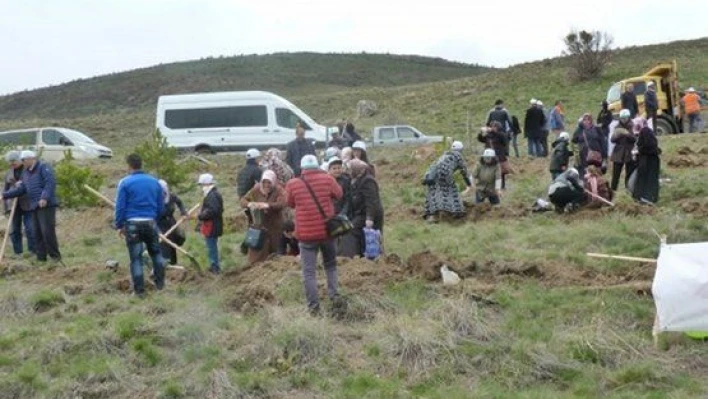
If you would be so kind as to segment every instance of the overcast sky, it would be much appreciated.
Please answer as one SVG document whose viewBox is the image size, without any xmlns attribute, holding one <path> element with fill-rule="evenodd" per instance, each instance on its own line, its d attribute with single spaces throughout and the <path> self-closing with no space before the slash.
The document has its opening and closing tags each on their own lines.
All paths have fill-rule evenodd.
<svg viewBox="0 0 708 399">
<path fill-rule="evenodd" d="M 62 83 L 67 81 L 158 64 L 220 55 L 259 54 L 284 51 L 351 52 L 382 52 L 436 56 L 458 61 L 503 67 L 516 63 L 558 56 L 562 50 L 562 37 L 572 28 L 608 31 L 613 35 L 617 46 L 637 45 L 708 36 L 708 0 L 682 0 L 674 4 L 665 1 L 615 0 L 508 0 L 486 1 L 462 0 L 377 0 L 325 1 L 210 0 L 0 0 L 0 39 L 2 43 L 0 62 L 0 94 Z"/>
</svg>

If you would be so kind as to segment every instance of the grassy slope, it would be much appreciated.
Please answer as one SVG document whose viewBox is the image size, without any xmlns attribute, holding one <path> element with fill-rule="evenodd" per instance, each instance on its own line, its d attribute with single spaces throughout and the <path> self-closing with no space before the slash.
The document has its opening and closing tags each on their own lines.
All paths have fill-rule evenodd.
<svg viewBox="0 0 708 399">
<path fill-rule="evenodd" d="M 283 277 L 275 294 L 281 305 L 268 307 L 256 315 L 245 315 L 230 308 L 236 288 L 221 280 L 171 283 L 165 292 L 140 302 L 115 289 L 115 281 L 125 278 L 127 260 L 124 247 L 107 228 L 111 213 L 104 209 L 62 212 L 59 220 L 60 240 L 70 270 L 25 270 L 0 280 L 0 392 L 9 397 L 64 397 L 74 395 L 101 397 L 270 397 L 309 398 L 416 397 L 439 398 L 496 397 L 542 398 L 565 397 L 703 397 L 708 391 L 704 376 L 708 351 L 704 343 L 682 342 L 663 352 L 652 348 L 653 301 L 628 289 L 586 289 L 582 285 L 651 279 L 651 266 L 585 258 L 584 252 L 620 253 L 651 257 L 658 253 L 652 228 L 669 235 L 670 242 L 707 241 L 705 213 L 686 213 L 693 202 L 708 210 L 707 170 L 665 167 L 660 207 L 653 213 L 634 206 L 624 192 L 619 194 L 617 211 L 582 212 L 575 216 L 532 215 L 522 211 L 544 192 L 548 178 L 545 161 L 512 160 L 520 174 L 513 176 L 501 210 L 479 214 L 477 219 L 454 225 L 425 225 L 418 220 L 425 193 L 417 181 L 425 164 L 411 161 L 406 150 L 373 152 L 373 159 L 390 162 L 379 167 L 387 221 L 386 249 L 405 258 L 425 248 L 459 263 L 536 265 L 548 275 L 546 280 L 510 276 L 491 286 L 471 277 L 457 291 L 416 280 L 384 288 L 380 295 L 354 290 L 348 292 L 358 309 L 373 319 L 346 323 L 329 320 L 312 320 L 305 314 L 297 274 Z M 488 87 L 481 78 L 404 88 L 356 91 L 349 99 L 373 93 L 393 100 L 382 102 L 386 110 L 398 110 L 410 120 L 442 127 L 459 117 L 455 113 L 473 104 L 476 118 L 499 93 L 507 99 L 530 70 L 547 73 L 516 99 L 519 108 L 532 93 L 563 93 L 574 113 L 596 101 L 583 95 L 592 85 L 561 85 L 563 72 L 532 64 L 487 76 Z M 150 131 L 150 113 L 84 117 L 80 123 L 125 128 L 122 148 L 140 132 Z M 223 186 L 229 217 L 238 213 L 231 193 L 240 158 L 226 155 L 217 157 L 223 166 L 214 172 Z M 662 137 L 663 162 L 677 157 L 678 147 L 707 148 L 706 136 Z M 333 94 L 325 107 L 313 96 L 308 111 L 323 119 L 346 111 L 352 102 Z M 237 246 L 241 236 L 237 233 L 225 236 L 221 245 L 225 269 L 243 267 Z M 124 168 L 119 158 L 94 167 L 114 182 Z M 120 259 L 122 268 L 118 275 L 101 270 L 104 259 Z M 615 78 L 630 70 L 629 62 L 617 60 L 608 73 Z M 205 259 L 203 244 L 192 235 L 186 245 Z M 706 74 L 686 61 L 686 78 L 699 79 Z M 477 304 L 468 294 L 489 295 L 498 305 Z M 456 97 L 449 94 L 476 86 L 479 95 Z M 183 196 L 187 203 L 197 202 L 196 192 Z M 423 112 L 434 103 L 438 114 Z M 26 261 L 10 260 L 10 265 L 24 265 Z"/>
<path fill-rule="evenodd" d="M 394 86 L 415 83 L 445 80 L 474 75 L 489 70 L 482 67 L 452 62 L 437 58 L 375 54 L 344 54 L 281 53 L 272 55 L 211 58 L 195 61 L 168 64 L 71 82 L 66 84 L 0 97 L 0 118 L 11 119 L 28 116 L 56 117 L 88 115 L 104 112 L 155 106 L 158 95 L 190 92 L 247 90 L 269 90 L 288 96 L 308 93 L 341 91 L 351 87 Z"/>
</svg>

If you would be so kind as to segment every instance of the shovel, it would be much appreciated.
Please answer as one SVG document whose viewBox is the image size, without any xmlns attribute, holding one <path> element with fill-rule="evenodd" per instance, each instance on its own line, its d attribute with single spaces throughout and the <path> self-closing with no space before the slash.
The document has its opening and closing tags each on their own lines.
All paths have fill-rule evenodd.
<svg viewBox="0 0 708 399">
<path fill-rule="evenodd" d="M 10 231 L 16 210 L 17 204 L 17 198 L 12 200 L 11 211 L 9 217 L 7 226 L 0 251 L 0 265 L 4 257 L 5 252 L 9 235 L 10 235 Z"/>
<path fill-rule="evenodd" d="M 201 267 L 195 257 L 185 250 L 171 241 L 163 234 L 159 234 L 159 237 L 162 242 L 164 242 L 186 256 L 190 259 L 191 267 L 201 273 Z M 96 190 L 87 185 L 84 185 L 84 188 L 101 199 L 109 205 L 115 209 L 115 203 L 111 200 Z"/>
<path fill-rule="evenodd" d="M 184 221 L 188 220 L 189 216 L 201 206 L 201 205 L 202 204 L 198 203 L 187 212 L 187 215 L 183 216 L 177 221 L 175 225 L 174 225 L 163 234 L 164 236 L 169 237 L 169 235 L 179 227 Z"/>
</svg>

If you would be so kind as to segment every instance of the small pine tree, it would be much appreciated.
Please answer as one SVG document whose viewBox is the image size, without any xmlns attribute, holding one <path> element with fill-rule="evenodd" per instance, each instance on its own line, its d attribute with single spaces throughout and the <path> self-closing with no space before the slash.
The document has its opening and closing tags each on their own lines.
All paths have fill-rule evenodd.
<svg viewBox="0 0 708 399">
<path fill-rule="evenodd" d="M 191 163 L 182 163 L 178 162 L 178 150 L 174 147 L 169 146 L 166 139 L 157 128 L 150 138 L 136 147 L 135 152 L 143 159 L 143 169 L 166 181 L 173 191 L 182 192 L 188 189 L 192 186 L 187 184 L 192 171 Z"/>
<path fill-rule="evenodd" d="M 57 186 L 56 189 L 57 195 L 63 207 L 71 208 L 75 208 L 83 206 L 95 206 L 99 204 L 99 199 L 87 191 L 84 187 L 84 184 L 96 189 L 100 188 L 104 180 L 103 176 L 93 173 L 91 167 L 81 167 L 75 164 L 71 150 L 64 151 L 64 159 L 57 163 L 55 170 L 55 174 Z"/>
</svg>

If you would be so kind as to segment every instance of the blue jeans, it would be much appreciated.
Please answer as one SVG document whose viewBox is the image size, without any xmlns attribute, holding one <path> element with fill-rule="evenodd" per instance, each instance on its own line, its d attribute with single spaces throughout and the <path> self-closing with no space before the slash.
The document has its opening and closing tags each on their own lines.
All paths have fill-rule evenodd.
<svg viewBox="0 0 708 399">
<path fill-rule="evenodd" d="M 218 237 L 205 237 L 205 242 L 207 247 L 208 253 L 208 258 L 210 265 L 210 270 L 215 273 L 220 272 L 219 258 L 218 247 Z"/>
<path fill-rule="evenodd" d="M 24 224 L 24 234 L 27 240 L 27 247 L 28 251 L 33 253 L 36 252 L 34 236 L 32 226 L 32 214 L 28 211 L 26 212 L 21 210 L 18 206 L 13 217 L 10 237 L 12 242 L 14 253 L 19 255 L 23 253 L 23 243 L 22 224 Z"/>
<path fill-rule="evenodd" d="M 688 114 L 689 120 L 689 133 L 700 132 L 701 128 L 702 120 L 700 116 L 700 112 L 696 112 L 698 113 Z"/>
<path fill-rule="evenodd" d="M 480 192 L 476 192 L 476 203 L 479 204 L 483 203 L 486 198 L 488 198 L 490 203 L 494 205 L 500 204 L 500 199 L 498 195 L 484 195 Z"/>
<path fill-rule="evenodd" d="M 142 253 L 145 247 L 151 258 L 153 265 L 155 283 L 158 290 L 164 288 L 165 262 L 160 249 L 157 225 L 154 221 L 127 221 L 125 227 L 125 237 L 130 259 L 131 276 L 136 294 L 144 294 L 144 283 Z"/>
<path fill-rule="evenodd" d="M 529 156 L 538 157 L 542 157 L 543 155 L 543 148 L 541 143 L 539 139 L 533 139 L 529 138 L 528 141 L 528 154 Z"/>
</svg>

